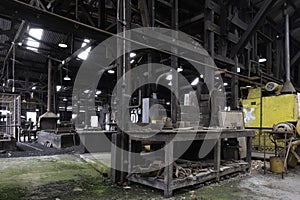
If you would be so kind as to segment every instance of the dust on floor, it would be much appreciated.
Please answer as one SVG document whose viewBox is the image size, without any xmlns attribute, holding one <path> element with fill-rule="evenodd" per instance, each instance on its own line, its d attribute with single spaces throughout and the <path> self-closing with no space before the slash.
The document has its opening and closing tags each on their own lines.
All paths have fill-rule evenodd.
<svg viewBox="0 0 300 200">
<path fill-rule="evenodd" d="M 132 185 L 129 187 L 119 187 L 110 183 L 108 178 L 110 158 L 109 153 L 95 156 L 83 155 L 62 155 L 38 157 L 18 158 L 10 158 L 0 159 L 0 199 L 6 200 L 23 199 L 46 199 L 60 200 L 98 199 L 164 199 L 162 191 L 157 190 L 139 185 Z M 300 199 L 300 167 L 290 171 L 289 173 L 283 180 L 280 175 L 268 172 L 265 176 L 260 166 L 254 169 L 250 175 L 240 175 L 234 178 L 221 181 L 222 182 L 195 188 L 188 188 L 176 191 L 174 197 L 169 199 L 192 199 L 191 196 L 197 199 L 282 199 Z"/>
</svg>

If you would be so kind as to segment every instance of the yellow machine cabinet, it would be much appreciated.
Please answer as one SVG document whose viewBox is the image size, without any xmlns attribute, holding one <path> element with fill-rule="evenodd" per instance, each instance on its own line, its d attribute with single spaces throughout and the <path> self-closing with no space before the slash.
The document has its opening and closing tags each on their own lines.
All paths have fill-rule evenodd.
<svg viewBox="0 0 300 200">
<path fill-rule="evenodd" d="M 271 96 L 262 98 L 262 128 L 270 128 L 272 129 L 275 124 L 282 122 L 291 122 L 296 123 L 298 120 L 299 113 L 298 100 L 297 95 L 293 94 L 284 94 L 286 95 Z M 250 128 L 260 128 L 260 98 L 255 98 L 253 99 L 246 99 L 242 100 L 243 109 L 244 117 L 245 127 Z"/>
<path fill-rule="evenodd" d="M 248 129 L 256 129 L 256 134 L 253 140 L 253 150 L 263 150 L 264 140 L 263 134 L 266 132 L 271 131 L 274 125 L 281 122 L 288 122 L 292 123 L 296 125 L 299 115 L 298 97 L 297 94 L 285 94 L 270 96 L 266 96 L 262 98 L 262 135 L 259 134 L 260 124 L 260 88 L 251 88 L 248 94 L 247 99 L 242 99 L 241 101 L 243 109 L 245 127 Z M 274 152 L 274 146 L 266 133 L 266 152 Z"/>
</svg>

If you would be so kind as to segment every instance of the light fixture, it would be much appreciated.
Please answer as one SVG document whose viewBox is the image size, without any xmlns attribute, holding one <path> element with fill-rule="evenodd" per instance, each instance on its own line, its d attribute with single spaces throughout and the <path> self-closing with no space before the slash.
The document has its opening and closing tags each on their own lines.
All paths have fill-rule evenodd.
<svg viewBox="0 0 300 200">
<path fill-rule="evenodd" d="M 86 60 L 88 57 L 91 50 L 91 47 L 88 47 L 85 51 L 81 52 L 77 57 L 82 60 Z M 90 44 L 90 40 L 88 39 L 84 39 L 83 44 L 82 42 L 81 48 L 85 47 L 89 42 Z"/>
<path fill-rule="evenodd" d="M 32 90 L 36 90 L 36 86 L 34 86 L 33 85 Z"/>
<path fill-rule="evenodd" d="M 109 75 L 110 74 L 114 74 L 116 72 L 113 70 L 108 70 Z"/>
<path fill-rule="evenodd" d="M 199 78 L 198 77 L 195 79 L 194 80 L 191 84 L 193 86 L 197 85 L 199 82 Z"/>
<path fill-rule="evenodd" d="M 64 78 L 65 81 L 70 81 L 71 79 L 68 75 L 69 70 L 68 69 L 67 67 L 66 72 L 66 76 Z"/>
<path fill-rule="evenodd" d="M 39 109 L 34 110 L 37 112 L 39 112 Z"/>
<path fill-rule="evenodd" d="M 202 74 L 200 74 L 200 78 L 202 78 L 203 80 L 204 76 L 203 74 Z"/>
<path fill-rule="evenodd" d="M 178 69 L 177 67 L 177 72 L 182 72 L 184 70 L 182 69 L 184 68 L 180 67 Z"/>
<path fill-rule="evenodd" d="M 68 75 L 67 73 L 66 76 L 64 78 L 65 81 L 70 81 L 71 79 Z"/>
<path fill-rule="evenodd" d="M 166 102 L 166 105 L 170 105 L 171 103 L 170 102 Z"/>
<path fill-rule="evenodd" d="M 173 85 L 171 81 L 167 84 L 170 86 L 172 86 Z"/>
<path fill-rule="evenodd" d="M 100 95 L 102 92 L 99 90 L 97 90 L 96 93 L 96 95 Z"/>
<path fill-rule="evenodd" d="M 226 86 L 228 86 L 228 83 L 225 82 L 223 85 Z"/>
<path fill-rule="evenodd" d="M 246 88 L 251 88 L 251 86 L 246 86 Z"/>
<path fill-rule="evenodd" d="M 239 67 L 237 67 L 237 73 L 240 73 L 241 72 L 241 68 Z"/>
<path fill-rule="evenodd" d="M 89 93 L 91 91 L 87 89 L 87 90 L 84 91 L 85 94 Z"/>
<path fill-rule="evenodd" d="M 132 65 L 135 61 L 136 60 L 131 60 L 130 62 Z"/>
<path fill-rule="evenodd" d="M 136 53 L 132 52 L 130 54 L 130 58 L 134 58 L 136 55 Z"/>
<path fill-rule="evenodd" d="M 168 74 L 170 75 L 167 75 L 166 80 L 171 81 L 173 78 L 172 74 Z"/>
<path fill-rule="evenodd" d="M 61 90 L 62 86 L 61 85 L 57 85 L 56 88 L 56 90 L 57 92 Z"/>
<path fill-rule="evenodd" d="M 57 45 L 62 48 L 67 48 L 68 46 L 68 45 L 62 42 Z"/>
<path fill-rule="evenodd" d="M 259 63 L 263 63 L 267 61 L 267 59 L 265 58 L 260 58 L 259 61 Z"/>
<path fill-rule="evenodd" d="M 66 102 L 69 100 L 67 98 L 63 98 L 63 101 Z"/>
</svg>

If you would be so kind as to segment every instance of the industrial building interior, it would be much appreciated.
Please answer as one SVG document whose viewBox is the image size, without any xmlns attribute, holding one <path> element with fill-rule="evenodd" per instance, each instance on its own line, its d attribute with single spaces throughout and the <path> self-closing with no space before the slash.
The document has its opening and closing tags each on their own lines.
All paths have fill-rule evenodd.
<svg viewBox="0 0 300 200">
<path fill-rule="evenodd" d="M 0 6 L 0 199 L 177 199 L 300 199 L 300 124 L 300 56 L 300 0 L 93 0 L 1 0 Z"/>
</svg>

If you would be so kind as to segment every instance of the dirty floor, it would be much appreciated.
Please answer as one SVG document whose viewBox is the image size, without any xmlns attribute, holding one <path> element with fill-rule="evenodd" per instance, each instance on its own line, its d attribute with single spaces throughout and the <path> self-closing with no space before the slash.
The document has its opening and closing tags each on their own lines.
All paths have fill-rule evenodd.
<svg viewBox="0 0 300 200">
<path fill-rule="evenodd" d="M 0 200 L 28 199 L 32 200 L 39 199 L 67 200 L 92 199 L 153 199 L 164 199 L 162 191 L 156 190 L 138 185 L 134 185 L 125 188 L 116 186 L 111 184 L 108 179 L 109 169 L 107 166 L 110 162 L 110 158 L 109 154 L 101 154 L 95 157 L 84 155 L 62 155 L 38 157 L 8 158 L 4 158 L 0 159 Z M 256 161 L 253 166 L 252 174 L 248 175 L 240 175 L 234 178 L 221 181 L 221 182 L 195 188 L 189 188 L 176 191 L 174 197 L 169 199 L 192 199 L 191 195 L 196 199 L 272 199 L 282 199 L 289 200 L 300 199 L 300 167 L 290 171 L 288 175 L 283 179 L 278 175 L 268 172 L 264 175 L 261 162 Z"/>
</svg>

